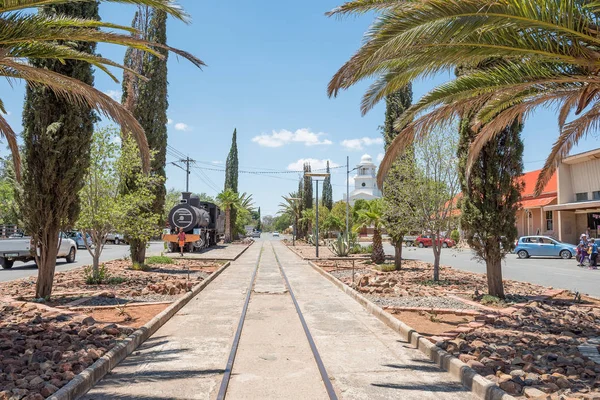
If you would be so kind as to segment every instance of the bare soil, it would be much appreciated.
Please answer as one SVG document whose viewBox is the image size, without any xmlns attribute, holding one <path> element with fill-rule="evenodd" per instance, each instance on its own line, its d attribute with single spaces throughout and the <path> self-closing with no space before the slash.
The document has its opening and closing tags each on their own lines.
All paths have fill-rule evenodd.
<svg viewBox="0 0 600 400">
<path fill-rule="evenodd" d="M 412 311 L 398 311 L 392 313 L 395 317 L 420 333 L 425 336 L 431 336 L 440 335 L 456 328 L 461 324 L 462 324 L 474 321 L 474 317 L 468 316 L 463 316 L 451 314 L 439 314 L 423 311 L 418 312 Z"/>
<path fill-rule="evenodd" d="M 115 324 L 137 328 L 138 328 L 144 325 L 157 315 L 167 308 L 170 304 L 152 304 L 148 305 L 125 306 L 123 309 L 113 308 L 92 308 L 82 311 L 87 315 L 92 317 L 96 321 L 100 323 Z"/>
</svg>

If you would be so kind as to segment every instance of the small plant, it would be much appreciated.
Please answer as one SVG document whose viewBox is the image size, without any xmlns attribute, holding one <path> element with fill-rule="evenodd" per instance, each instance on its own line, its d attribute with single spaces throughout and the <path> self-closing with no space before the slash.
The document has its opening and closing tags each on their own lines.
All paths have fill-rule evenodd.
<svg viewBox="0 0 600 400">
<path fill-rule="evenodd" d="M 383 272 L 391 272 L 396 270 L 395 265 L 393 264 L 381 264 L 376 267 L 376 268 Z"/>
<path fill-rule="evenodd" d="M 373 246 L 372 245 L 364 246 L 359 245 L 361 244 L 356 244 L 358 245 L 353 246 L 350 252 L 352 254 L 371 254 L 373 250 Z"/>
<path fill-rule="evenodd" d="M 431 310 L 431 312 L 429 314 L 429 319 L 431 322 L 438 323 L 442 321 L 442 318 L 438 317 L 438 313 L 433 310 Z"/>
<path fill-rule="evenodd" d="M 330 242 L 329 247 L 334 254 L 338 257 L 346 257 L 348 256 L 350 251 L 350 247 L 348 241 L 344 239 L 346 238 L 344 236 L 340 235 L 339 234 L 337 240 L 333 241 Z"/>
<path fill-rule="evenodd" d="M 450 238 L 457 243 L 459 242 L 461 238 L 460 233 L 458 230 L 453 230 L 450 235 Z"/>
<path fill-rule="evenodd" d="M 162 256 L 154 256 L 146 258 L 146 264 L 148 265 L 163 264 L 172 264 L 174 263 L 172 258 L 166 256 L 160 255 Z"/>
<path fill-rule="evenodd" d="M 135 262 L 132 265 L 131 269 L 137 271 L 143 271 L 145 272 L 151 270 L 151 269 L 148 265 Z"/>
<path fill-rule="evenodd" d="M 111 278 L 107 279 L 106 283 L 110 285 L 119 285 L 125 283 L 123 282 L 127 282 L 127 279 L 123 277 L 109 277 Z"/>
<path fill-rule="evenodd" d="M 481 300 L 481 304 L 487 305 L 488 304 L 492 304 L 497 305 L 503 302 L 502 301 L 500 298 L 486 294 L 485 296 L 484 294 Z"/>
<path fill-rule="evenodd" d="M 126 304 L 118 305 L 116 307 L 118 314 L 118 316 L 125 316 L 125 321 L 130 321 L 132 320 L 132 316 L 126 311 L 126 307 L 128 303 L 124 303 Z"/>
<path fill-rule="evenodd" d="M 84 268 L 84 278 L 87 285 L 99 285 L 109 280 L 110 276 L 108 269 L 104 263 L 99 268 L 96 274 L 94 272 L 92 267 L 90 266 Z"/>
</svg>

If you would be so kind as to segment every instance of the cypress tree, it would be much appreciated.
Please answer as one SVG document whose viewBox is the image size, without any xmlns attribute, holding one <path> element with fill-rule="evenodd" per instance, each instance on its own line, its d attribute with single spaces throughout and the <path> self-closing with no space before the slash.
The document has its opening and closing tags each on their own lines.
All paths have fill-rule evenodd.
<svg viewBox="0 0 600 400">
<path fill-rule="evenodd" d="M 256 228 L 257 231 L 261 231 L 262 229 L 261 214 L 261 210 L 259 206 L 258 211 L 258 220 Z"/>
<path fill-rule="evenodd" d="M 36 298 L 46 298 L 51 294 L 56 262 L 57 248 L 60 231 L 73 225 L 78 217 L 79 209 L 78 194 L 83 185 L 83 178 L 89 167 L 93 126 L 98 117 L 88 106 L 71 102 L 56 96 L 50 89 L 39 86 L 27 86 L 23 114 L 24 163 L 23 180 L 23 194 L 19 196 L 23 212 L 25 228 L 32 236 L 34 244 L 40 251 L 35 260 L 39 268 L 36 290 Z M 83 61 L 39 59 L 31 61 L 35 66 L 45 68 L 79 80 L 90 85 L 94 85 L 94 77 L 91 65 Z M 51 14 L 61 14 L 71 17 L 93 19 L 99 20 L 98 5 L 96 1 L 47 6 L 40 12 Z M 83 52 L 94 53 L 97 45 L 91 42 L 62 43 Z"/>
<path fill-rule="evenodd" d="M 516 224 L 516 215 L 521 198 L 521 184 L 518 179 L 522 175 L 523 169 L 522 157 L 523 145 L 520 134 L 523 127 L 517 122 L 513 123 L 485 145 L 471 170 L 471 175 L 467 178 L 465 169 L 469 148 L 476 134 L 470 127 L 470 118 L 464 118 L 460 125 L 460 139 L 458 151 L 462 196 L 459 206 L 461 210 L 461 225 L 468 243 L 475 252 L 476 256 L 485 262 L 489 294 L 504 299 L 504 291 L 502 277 L 502 260 L 512 249 L 514 241 L 518 235 Z"/>
<path fill-rule="evenodd" d="M 384 142 L 385 150 L 397 135 L 397 131 L 394 128 L 394 123 L 405 111 L 405 110 L 411 106 L 413 94 L 412 91 L 412 85 L 409 84 L 391 95 L 386 96 L 386 104 L 385 119 L 383 129 Z"/>
<path fill-rule="evenodd" d="M 324 181 L 323 184 L 323 190 L 322 201 L 324 206 L 330 210 L 332 209 L 333 205 L 333 198 L 331 181 L 331 177 L 327 176 Z M 329 161 L 327 161 L 326 172 L 330 174 L 330 170 Z"/>
<path fill-rule="evenodd" d="M 299 210 L 299 215 L 301 216 L 304 209 L 304 177 L 300 176 L 302 177 L 299 178 L 298 189 L 296 197 L 302 199 L 299 203 L 298 212 Z M 303 226 L 301 226 L 297 221 L 296 224 L 296 230 L 297 230 L 296 234 L 297 238 L 301 238 L 304 237 L 305 231 Z"/>
<path fill-rule="evenodd" d="M 230 189 L 237 193 L 238 193 L 238 160 L 237 137 L 237 131 L 238 130 L 234 129 L 231 147 L 226 161 L 226 165 L 225 180 L 224 189 Z M 230 214 L 230 222 L 231 220 L 230 228 L 233 235 L 236 234 L 235 230 L 237 215 L 237 210 L 233 207 Z"/>
<path fill-rule="evenodd" d="M 411 168 L 415 164 L 412 163 L 413 153 L 409 150 L 394 163 L 388 174 L 383 188 L 384 202 L 384 211 L 383 218 L 392 242 L 395 248 L 395 265 L 396 269 L 400 269 L 402 260 L 402 245 L 404 236 L 409 232 L 411 226 L 412 214 L 398 194 L 403 189 L 402 185 L 406 178 L 406 174 L 410 175 Z M 394 128 L 395 121 L 411 106 L 412 100 L 412 85 L 409 84 L 398 91 L 386 97 L 386 104 L 385 121 L 382 130 L 386 149 L 396 136 L 397 132 Z"/>
<path fill-rule="evenodd" d="M 152 212 L 163 215 L 167 188 L 163 185 L 166 178 L 165 172 L 167 137 L 167 111 L 168 107 L 167 90 L 168 86 L 167 77 L 167 65 L 168 51 L 161 48 L 155 48 L 164 58 L 162 59 L 149 53 L 129 48 L 125 56 L 125 65 L 149 79 L 145 82 L 128 72 L 125 72 L 123 82 L 123 102 L 131 111 L 144 129 L 153 158 L 150 173 L 163 178 L 163 183 L 156 188 L 156 197 L 152 207 Z M 162 44 L 167 43 L 166 26 L 167 16 L 165 12 L 155 10 L 147 6 L 140 6 L 135 16 L 132 26 L 140 32 L 143 39 Z M 143 263 L 145 259 L 146 243 L 136 240 L 130 240 L 132 259 L 139 263 Z M 134 188 L 124 188 L 129 191 Z"/>
<path fill-rule="evenodd" d="M 311 165 L 307 161 L 304 165 L 304 171 L 303 194 L 303 209 L 313 209 L 313 191 L 312 178 L 306 174 L 311 172 Z"/>
</svg>

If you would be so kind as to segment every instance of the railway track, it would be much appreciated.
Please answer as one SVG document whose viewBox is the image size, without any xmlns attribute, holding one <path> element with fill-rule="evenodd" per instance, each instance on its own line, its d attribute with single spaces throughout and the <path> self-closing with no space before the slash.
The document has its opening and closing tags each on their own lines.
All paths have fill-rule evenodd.
<svg viewBox="0 0 600 400">
<path fill-rule="evenodd" d="M 230 354 L 228 360 L 217 397 L 217 400 L 226 400 L 230 380 L 243 331 L 244 324 L 249 306 L 253 293 L 263 254 L 265 250 L 265 245 L 263 244 L 256 262 L 254 270 L 251 278 L 248 292 L 243 306 L 241 315 L 231 348 Z M 288 293 L 291 299 L 309 345 L 325 389 L 330 400 L 337 400 L 337 397 L 317 348 L 295 296 L 284 269 L 276 252 L 274 246 L 270 244 L 276 263 Z"/>
</svg>

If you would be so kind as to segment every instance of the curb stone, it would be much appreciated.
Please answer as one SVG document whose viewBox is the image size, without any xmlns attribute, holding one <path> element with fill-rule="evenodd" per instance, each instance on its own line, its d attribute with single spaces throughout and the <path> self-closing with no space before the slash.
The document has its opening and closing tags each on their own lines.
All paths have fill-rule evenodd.
<svg viewBox="0 0 600 400">
<path fill-rule="evenodd" d="M 477 373 L 457 358 L 432 343 L 425 337 L 378 306 L 373 303 L 356 291 L 337 279 L 332 275 L 322 269 L 311 261 L 308 261 L 310 266 L 340 289 L 353 298 L 369 312 L 389 327 L 400 333 L 410 344 L 423 353 L 441 369 L 450 373 L 453 378 L 459 381 L 467 388 L 478 397 L 485 400 L 517 400 L 512 396 L 501 389 L 494 383 Z"/>
<path fill-rule="evenodd" d="M 226 269 L 230 266 L 231 262 L 227 262 L 201 283 L 192 288 L 192 290 L 176 301 L 170 306 L 140 328 L 118 343 L 110 350 L 93 364 L 75 377 L 67 384 L 46 400 L 73 400 L 87 393 L 91 388 L 124 359 L 134 351 L 168 321 L 192 299 L 198 294 Z"/>
</svg>

